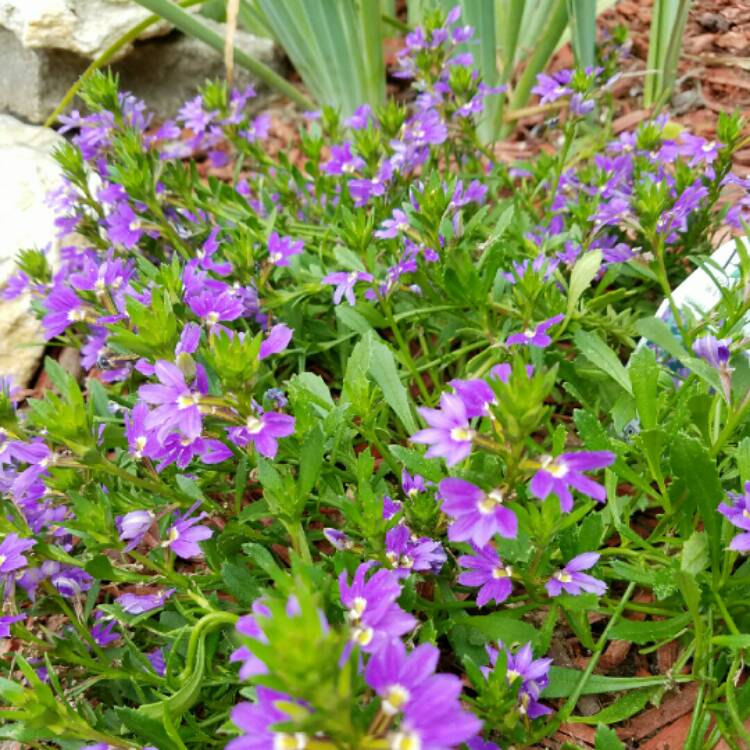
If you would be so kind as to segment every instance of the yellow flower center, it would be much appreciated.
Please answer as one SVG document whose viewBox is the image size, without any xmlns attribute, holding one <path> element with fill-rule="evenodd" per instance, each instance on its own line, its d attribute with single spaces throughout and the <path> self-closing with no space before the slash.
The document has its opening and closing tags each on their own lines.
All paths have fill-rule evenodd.
<svg viewBox="0 0 750 750">
<path fill-rule="evenodd" d="M 408 691 L 400 685 L 396 685 L 390 686 L 383 700 L 382 709 L 387 715 L 392 716 L 398 713 L 409 699 L 410 695 Z"/>
<path fill-rule="evenodd" d="M 511 566 L 495 566 L 492 571 L 492 575 L 493 579 L 497 579 L 510 578 L 512 575 L 512 570 Z"/>
<path fill-rule="evenodd" d="M 498 488 L 488 493 L 477 503 L 477 507 L 481 514 L 488 515 L 492 513 L 498 505 L 502 504 L 503 500 L 503 494 Z"/>
<path fill-rule="evenodd" d="M 179 396 L 177 399 L 177 404 L 179 409 L 186 409 L 196 405 L 200 402 L 201 397 L 199 393 L 188 392 Z"/>
<path fill-rule="evenodd" d="M 273 745 L 274 750 L 303 750 L 307 747 L 308 741 L 307 736 L 303 733 L 283 733 L 275 733 Z"/>
<path fill-rule="evenodd" d="M 422 745 L 419 736 L 414 733 L 406 732 L 397 732 L 392 735 L 390 739 L 390 750 L 421 750 Z"/>
<path fill-rule="evenodd" d="M 459 442 L 463 442 L 470 441 L 474 438 L 475 432 L 468 428 L 459 427 L 451 428 L 450 434 L 450 438 L 455 441 Z"/>
<path fill-rule="evenodd" d="M 263 422 L 255 416 L 249 416 L 246 421 L 246 427 L 247 431 L 251 434 L 258 434 L 263 428 Z"/>
</svg>

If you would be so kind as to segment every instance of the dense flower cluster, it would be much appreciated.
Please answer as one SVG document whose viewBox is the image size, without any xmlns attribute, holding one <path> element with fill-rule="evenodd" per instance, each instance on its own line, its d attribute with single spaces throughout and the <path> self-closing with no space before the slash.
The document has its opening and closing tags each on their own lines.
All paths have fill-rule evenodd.
<svg viewBox="0 0 750 750">
<path fill-rule="evenodd" d="M 541 75 L 533 91 L 562 118 L 557 153 L 507 167 L 479 137 L 477 127 L 499 89 L 488 88 L 473 66 L 473 33 L 455 9 L 406 34 L 397 74 L 412 84 L 410 99 L 376 108 L 364 105 L 345 121 L 326 109 L 305 120 L 298 161 L 265 150 L 274 121 L 251 110 L 255 93 L 210 83 L 170 121 L 159 123 L 109 76 L 95 75 L 82 90 L 89 114 L 73 113 L 62 120 L 70 141 L 58 155 L 66 180 L 50 197 L 62 250 L 24 249 L 4 297 L 28 296 L 50 346 L 76 348 L 86 377 L 83 385 L 50 358 L 46 386 L 38 399 L 0 382 L 0 577 L 4 600 L 0 638 L 18 638 L 3 694 L 32 742 L 73 738 L 92 747 L 198 747 L 226 741 L 233 750 L 358 747 L 370 750 L 488 750 L 525 743 L 557 728 L 547 720 L 572 677 L 547 658 L 554 628 L 570 628 L 597 660 L 602 654 L 586 610 L 620 618 L 636 583 L 656 593 L 642 611 L 664 617 L 684 606 L 674 580 L 700 589 L 706 560 L 715 565 L 705 597 L 732 594 L 720 547 L 749 552 L 750 485 L 717 509 L 741 533 L 730 540 L 709 497 L 721 481 L 711 461 L 726 452 L 747 477 L 747 442 L 726 449 L 746 415 L 745 296 L 733 289 L 706 323 L 670 295 L 673 284 L 722 223 L 740 227 L 749 205 L 745 196 L 728 206 L 721 195 L 749 187 L 729 170 L 743 130 L 740 118 L 722 116 L 715 143 L 678 131 L 662 117 L 610 139 L 601 152 L 573 151 L 580 136 L 603 135 L 597 118 L 612 79 L 601 67 Z M 654 350 L 633 340 L 644 331 L 680 362 L 684 378 L 664 378 Z M 656 629 L 683 634 L 697 606 Z M 647 539 L 627 527 L 638 512 L 646 517 Z M 669 318 L 650 318 L 664 295 L 670 303 Z M 673 675 L 683 678 L 691 646 Z M 628 369 L 617 356 L 635 350 Z"/>
</svg>

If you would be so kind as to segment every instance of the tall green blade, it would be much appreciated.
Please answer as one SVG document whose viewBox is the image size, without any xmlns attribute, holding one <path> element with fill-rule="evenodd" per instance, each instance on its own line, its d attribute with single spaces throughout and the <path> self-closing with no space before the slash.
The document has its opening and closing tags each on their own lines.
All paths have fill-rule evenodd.
<svg viewBox="0 0 750 750">
<path fill-rule="evenodd" d="M 595 0 L 568 0 L 568 10 L 570 21 L 572 42 L 577 68 L 593 67 L 595 63 L 596 23 L 597 4 Z"/>
<path fill-rule="evenodd" d="M 222 54 L 224 50 L 224 39 L 194 16 L 168 0 L 136 0 L 139 4 L 170 22 L 181 31 L 202 41 Z M 268 85 L 276 89 L 304 108 L 309 109 L 313 105 L 300 92 L 266 65 L 248 55 L 241 49 L 234 47 L 234 54 L 236 62 L 252 72 L 259 79 Z"/>
</svg>

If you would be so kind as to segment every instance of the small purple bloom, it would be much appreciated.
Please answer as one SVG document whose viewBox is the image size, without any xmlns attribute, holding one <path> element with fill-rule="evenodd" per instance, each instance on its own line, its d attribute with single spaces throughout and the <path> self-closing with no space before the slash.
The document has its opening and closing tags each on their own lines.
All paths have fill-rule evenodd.
<svg viewBox="0 0 750 750">
<path fill-rule="evenodd" d="M 47 312 L 42 321 L 46 339 L 50 340 L 60 335 L 71 325 L 86 320 L 87 314 L 87 308 L 72 290 L 62 286 L 56 286 L 45 300 L 44 305 Z"/>
<path fill-rule="evenodd" d="M 155 516 L 151 511 L 145 510 L 136 510 L 116 518 L 116 525 L 120 540 L 128 542 L 123 551 L 127 552 L 133 549 L 139 545 L 154 521 Z"/>
<path fill-rule="evenodd" d="M 746 482 L 744 489 L 746 494 L 729 493 L 729 497 L 732 501 L 731 505 L 722 502 L 718 507 L 718 512 L 725 516 L 732 525 L 744 531 L 732 538 L 728 549 L 744 553 L 750 552 L 750 482 Z"/>
<path fill-rule="evenodd" d="M 244 426 L 228 428 L 228 433 L 233 442 L 240 446 L 245 446 L 252 442 L 260 454 L 268 458 L 274 458 L 278 450 L 278 439 L 292 435 L 295 429 L 295 421 L 294 417 L 278 412 L 264 412 L 260 410 L 255 414 L 248 416 Z"/>
<path fill-rule="evenodd" d="M 367 272 L 334 272 L 327 275 L 322 279 L 322 283 L 335 286 L 333 298 L 334 304 L 339 304 L 344 296 L 348 302 L 352 306 L 356 304 L 356 299 L 354 293 L 354 288 L 357 283 L 362 281 L 373 282 L 373 276 Z"/>
<path fill-rule="evenodd" d="M 457 394 L 443 393 L 440 399 L 440 409 L 434 409 L 424 407 L 417 409 L 430 427 L 419 431 L 409 439 L 413 442 L 425 444 L 430 446 L 426 454 L 427 458 L 436 457 L 444 457 L 448 466 L 452 466 L 466 458 L 471 452 L 472 442 L 476 434 L 469 424 L 469 420 L 463 400 Z"/>
<path fill-rule="evenodd" d="M 408 575 L 412 571 L 429 571 L 437 575 L 448 557 L 439 542 L 427 537 L 415 537 L 405 524 L 398 524 L 387 532 L 385 542 L 386 557 L 393 568 L 401 575 Z"/>
<path fill-rule="evenodd" d="M 417 474 L 411 475 L 404 469 L 401 476 L 402 490 L 409 497 L 413 497 L 421 493 L 426 491 L 426 487 L 424 478 Z"/>
<path fill-rule="evenodd" d="M 11 533 L 6 535 L 0 545 L 0 574 L 11 573 L 24 567 L 28 564 L 27 558 L 22 554 L 32 548 L 37 543 L 32 539 L 25 539 L 21 538 L 15 533 Z"/>
<path fill-rule="evenodd" d="M 546 590 L 551 597 L 559 596 L 563 591 L 572 595 L 578 595 L 584 592 L 594 593 L 599 596 L 603 595 L 608 587 L 604 582 L 581 572 L 594 566 L 600 558 L 599 553 L 589 552 L 577 556 L 571 560 L 561 569 L 555 572 L 545 585 Z"/>
<path fill-rule="evenodd" d="M 218 295 L 209 289 L 199 294 L 188 297 L 187 304 L 195 315 L 204 320 L 209 327 L 214 327 L 221 321 L 232 321 L 242 316 L 244 312 L 244 304 L 238 297 L 228 291 Z"/>
<path fill-rule="evenodd" d="M 15 616 L 0 616 L 0 638 L 6 638 L 11 636 L 11 630 L 10 626 L 15 623 L 25 620 L 25 615 L 17 615 Z"/>
<path fill-rule="evenodd" d="M 130 593 L 123 594 L 115 599 L 115 603 L 119 605 L 126 613 L 137 615 L 162 607 L 168 598 L 174 593 L 175 589 L 173 588 L 164 591 L 158 594 L 149 594 L 141 595 Z"/>
<path fill-rule="evenodd" d="M 552 712 L 550 708 L 538 702 L 541 692 L 547 685 L 549 681 L 548 672 L 553 659 L 546 658 L 534 660 L 531 646 L 528 642 L 514 654 L 498 642 L 498 649 L 491 646 L 487 646 L 491 667 L 495 666 L 500 649 L 504 650 L 507 656 L 506 679 L 509 685 L 513 686 L 517 681 L 521 681 L 518 694 L 518 710 L 521 715 L 534 719 Z M 490 667 L 481 667 L 482 671 L 487 677 L 491 671 Z"/>
<path fill-rule="evenodd" d="M 146 655 L 155 673 L 163 678 L 166 674 L 166 664 L 162 648 L 156 648 L 151 651 L 146 653 Z"/>
<path fill-rule="evenodd" d="M 290 237 L 280 237 L 277 232 L 272 232 L 269 237 L 268 242 L 268 248 L 269 260 L 275 265 L 279 267 L 288 266 L 290 257 L 303 253 L 304 243 L 302 240 L 294 240 Z"/>
<path fill-rule="evenodd" d="M 731 338 L 718 339 L 711 333 L 697 339 L 693 345 L 693 350 L 695 354 L 703 359 L 713 367 L 720 370 L 727 367 L 730 356 L 730 346 L 732 342 Z"/>
<path fill-rule="evenodd" d="M 257 359 L 262 360 L 272 355 L 277 354 L 282 351 L 288 346 L 293 334 L 293 330 L 284 324 L 276 324 L 268 333 L 266 337 L 261 343 Z"/>
<path fill-rule="evenodd" d="M 367 653 L 374 653 L 391 639 L 400 637 L 414 628 L 417 623 L 414 617 L 401 609 L 396 602 L 401 593 L 401 588 L 397 574 L 391 570 L 379 569 L 366 580 L 366 574 L 375 566 L 374 562 L 360 564 L 350 585 L 346 571 L 342 571 L 339 577 L 339 588 L 342 605 L 347 608 L 346 618 L 351 628 L 351 639 Z"/>
<path fill-rule="evenodd" d="M 267 644 L 267 639 L 257 621 L 257 617 L 270 617 L 271 613 L 267 606 L 259 599 L 253 602 L 252 607 L 253 614 L 241 617 L 237 622 L 236 629 L 241 636 Z M 230 662 L 242 662 L 239 674 L 240 680 L 246 680 L 257 675 L 266 674 L 268 670 L 263 661 L 253 654 L 249 648 L 244 645 L 233 651 L 230 657 Z"/>
<path fill-rule="evenodd" d="M 199 405 L 202 397 L 208 390 L 200 387 L 196 392 L 187 385 L 184 375 L 176 365 L 160 359 L 154 366 L 155 373 L 161 384 L 144 384 L 139 389 L 138 394 L 145 402 L 158 406 L 146 418 L 145 423 L 146 427 L 155 430 L 159 440 L 164 440 L 173 429 L 177 428 L 187 437 L 198 438 L 202 430 L 202 419 Z"/>
<path fill-rule="evenodd" d="M 408 654 L 401 640 L 393 639 L 371 657 L 365 671 L 365 681 L 381 698 L 381 709 L 387 716 L 395 716 L 407 710 L 417 688 L 432 677 L 437 666 L 439 651 L 435 646 L 426 643 L 418 646 Z"/>
<path fill-rule="evenodd" d="M 572 93 L 572 89 L 568 85 L 572 78 L 572 71 L 568 70 L 564 70 L 552 75 L 540 74 L 537 77 L 537 85 L 532 88 L 532 92 L 540 96 L 540 103 L 545 104 L 553 102 Z"/>
<path fill-rule="evenodd" d="M 546 332 L 552 326 L 560 322 L 564 319 L 564 315 L 560 314 L 540 323 L 534 329 L 527 329 L 519 333 L 513 334 L 508 337 L 506 342 L 509 346 L 515 344 L 533 346 L 543 348 L 549 345 L 553 341 Z"/>
<path fill-rule="evenodd" d="M 200 502 L 193 504 L 188 511 L 176 517 L 174 522 L 167 532 L 168 538 L 164 545 L 170 548 L 179 558 L 188 559 L 202 556 L 203 554 L 197 542 L 207 540 L 213 535 L 213 531 L 205 525 L 195 525 L 208 515 L 204 512 L 192 518 L 188 517 L 195 511 Z"/>
<path fill-rule="evenodd" d="M 453 519 L 448 531 L 448 538 L 452 541 L 470 541 L 483 548 L 496 533 L 506 538 L 515 538 L 517 534 L 517 519 L 515 513 L 503 505 L 504 499 L 499 489 L 487 493 L 472 483 L 459 478 L 446 478 L 439 483 L 439 495 L 442 500 L 441 510 Z"/>
<path fill-rule="evenodd" d="M 463 555 L 458 558 L 458 562 L 465 570 L 458 578 L 458 582 L 463 585 L 473 587 L 479 587 L 476 601 L 479 608 L 492 601 L 499 603 L 504 601 L 511 595 L 513 587 L 512 580 L 512 568 L 504 564 L 494 547 L 488 545 L 482 548 L 473 545 L 475 555 Z"/>
<path fill-rule="evenodd" d="M 333 145 L 331 148 L 331 156 L 328 162 L 322 165 L 322 171 L 330 175 L 352 174 L 361 170 L 365 167 L 365 161 L 358 156 L 352 154 L 350 143 L 346 142 L 341 145 Z"/>
<path fill-rule="evenodd" d="M 123 201 L 116 204 L 114 208 L 107 217 L 106 221 L 109 238 L 113 243 L 121 245 L 127 249 L 131 249 L 137 245 L 144 232 L 140 218 L 134 212 L 129 203 Z"/>
<path fill-rule="evenodd" d="M 449 382 L 463 402 L 465 407 L 466 412 L 468 419 L 489 415 L 488 405 L 495 402 L 495 395 L 490 386 L 483 380 L 478 379 L 466 380 L 455 379 Z"/>
<path fill-rule="evenodd" d="M 573 498 L 568 487 L 572 487 L 601 503 L 606 499 L 606 492 L 604 487 L 585 476 L 582 472 L 604 468 L 614 463 L 615 455 L 608 451 L 598 451 L 588 452 L 582 451 L 574 453 L 565 453 L 555 457 L 547 456 L 542 459 L 539 469 L 530 481 L 529 488 L 533 495 L 543 500 L 551 493 L 557 494 L 561 508 L 565 513 L 573 509 Z"/>
<path fill-rule="evenodd" d="M 117 624 L 116 620 L 112 619 L 107 619 L 105 612 L 98 610 L 94 616 L 96 621 L 91 630 L 91 635 L 95 642 L 101 647 L 106 647 L 119 640 L 120 634 L 114 631 Z"/>
<path fill-rule="evenodd" d="M 380 229 L 374 232 L 374 236 L 380 239 L 390 239 L 395 238 L 401 233 L 406 232 L 409 228 L 409 220 L 407 215 L 400 209 L 395 209 L 390 219 L 385 220 L 382 224 Z"/>
</svg>

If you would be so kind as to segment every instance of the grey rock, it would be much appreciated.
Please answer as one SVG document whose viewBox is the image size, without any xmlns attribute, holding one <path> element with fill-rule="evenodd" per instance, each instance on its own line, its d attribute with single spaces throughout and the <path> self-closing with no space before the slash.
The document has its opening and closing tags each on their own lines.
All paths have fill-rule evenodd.
<svg viewBox="0 0 750 750">
<path fill-rule="evenodd" d="M 0 25 L 14 32 L 24 48 L 64 50 L 94 60 L 134 26 L 150 15 L 149 11 L 132 0 L 0 0 Z M 167 33 L 171 27 L 162 21 L 148 29 L 145 35 L 152 36 Z"/>
<path fill-rule="evenodd" d="M 144 100 L 160 119 L 172 118 L 181 104 L 196 94 L 196 88 L 209 79 L 222 77 L 224 73 L 223 55 L 199 41 L 175 31 L 168 36 L 138 42 L 128 57 L 115 63 L 112 68 L 120 77 L 122 86 Z M 45 121 L 88 64 L 88 60 L 73 53 L 54 49 L 26 49 L 11 31 L 0 28 L 0 110 L 37 124 Z M 237 30 L 235 44 L 249 55 L 277 70 L 279 63 L 272 41 Z M 235 64 L 235 84 L 241 86 L 256 83 L 254 76 Z M 223 25 L 203 19 L 223 35 Z"/>
<path fill-rule="evenodd" d="M 15 258 L 19 250 L 25 248 L 49 248 L 49 257 L 54 262 L 58 247 L 55 235 L 54 211 L 44 203 L 46 194 L 60 183 L 60 169 L 50 154 L 63 139 L 52 130 L 23 124 L 8 115 L 0 115 L 0 224 L 3 228 L 0 238 L 0 288 L 15 271 Z M 22 386 L 26 385 L 38 366 L 43 349 L 42 325 L 29 310 L 29 297 L 25 295 L 13 301 L 0 300 L 0 375 L 11 376 L 15 385 Z"/>
</svg>

